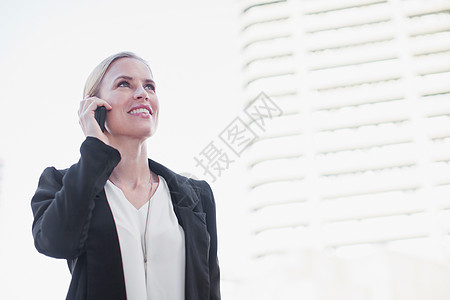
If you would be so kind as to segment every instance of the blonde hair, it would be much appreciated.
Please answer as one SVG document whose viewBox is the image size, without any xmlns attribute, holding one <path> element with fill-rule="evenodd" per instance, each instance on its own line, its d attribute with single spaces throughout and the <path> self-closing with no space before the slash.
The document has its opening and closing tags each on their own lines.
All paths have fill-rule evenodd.
<svg viewBox="0 0 450 300">
<path fill-rule="evenodd" d="M 88 77 L 85 84 L 84 89 L 83 96 L 84 98 L 89 97 L 96 96 L 99 91 L 101 83 L 109 67 L 117 60 L 121 58 L 133 58 L 138 60 L 144 63 L 148 67 L 151 73 L 151 70 L 147 62 L 143 59 L 135 54 L 131 52 L 120 52 L 110 56 L 103 60 L 100 64 L 95 67 Z"/>
</svg>

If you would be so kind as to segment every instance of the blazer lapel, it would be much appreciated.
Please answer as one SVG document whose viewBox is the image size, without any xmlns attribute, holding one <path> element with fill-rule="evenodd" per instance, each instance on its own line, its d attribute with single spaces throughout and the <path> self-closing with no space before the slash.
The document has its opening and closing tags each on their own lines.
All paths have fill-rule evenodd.
<svg viewBox="0 0 450 300">
<path fill-rule="evenodd" d="M 87 276 L 89 283 L 87 286 L 89 299 L 126 299 L 125 284 L 123 273 L 123 267 L 121 258 L 120 247 L 117 232 L 112 213 L 108 204 L 104 190 L 95 198 L 95 205 L 93 213 L 97 216 L 91 220 L 87 249 L 91 249 L 86 254 L 86 258 L 90 267 L 87 271 Z"/>
<path fill-rule="evenodd" d="M 209 266 L 208 261 L 209 257 L 210 237 L 207 230 L 206 219 L 206 215 L 203 211 L 200 199 L 200 188 L 190 182 L 188 178 L 178 175 L 167 168 L 149 159 L 150 169 L 165 179 L 168 185 L 173 203 L 174 211 L 178 219 L 179 224 L 182 226 L 185 234 L 185 249 L 186 261 L 185 284 L 185 292 L 186 300 L 197 299 L 209 299 Z"/>
</svg>

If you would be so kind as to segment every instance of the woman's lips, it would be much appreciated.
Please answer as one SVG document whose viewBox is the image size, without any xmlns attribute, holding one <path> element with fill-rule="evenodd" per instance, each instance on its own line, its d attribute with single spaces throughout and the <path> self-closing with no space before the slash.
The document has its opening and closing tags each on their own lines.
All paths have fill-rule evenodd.
<svg viewBox="0 0 450 300">
<path fill-rule="evenodd" d="M 128 112 L 129 114 L 142 117 L 150 117 L 151 113 L 150 112 L 147 108 L 137 108 Z"/>
</svg>

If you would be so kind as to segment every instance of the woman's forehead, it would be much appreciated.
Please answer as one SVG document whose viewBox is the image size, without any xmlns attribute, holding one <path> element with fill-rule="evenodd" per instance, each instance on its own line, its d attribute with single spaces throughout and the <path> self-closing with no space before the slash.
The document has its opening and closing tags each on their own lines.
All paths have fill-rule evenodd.
<svg viewBox="0 0 450 300">
<path fill-rule="evenodd" d="M 113 62 L 108 69 L 105 75 L 105 80 L 113 80 L 120 76 L 127 76 L 132 78 L 149 79 L 153 79 L 153 76 L 148 66 L 143 62 L 137 59 L 125 57 L 126 58 L 121 58 Z"/>
</svg>

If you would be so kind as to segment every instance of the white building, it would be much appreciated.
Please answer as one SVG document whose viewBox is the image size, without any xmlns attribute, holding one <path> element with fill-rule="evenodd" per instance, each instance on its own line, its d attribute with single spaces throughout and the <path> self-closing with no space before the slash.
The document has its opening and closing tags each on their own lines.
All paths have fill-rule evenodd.
<svg viewBox="0 0 450 300">
<path fill-rule="evenodd" d="M 245 152 L 248 160 L 250 196 L 248 202 L 251 228 L 252 284 L 255 299 L 450 299 L 450 103 L 450 1 L 398 0 L 291 0 L 265 1 L 245 0 L 239 1 L 245 98 L 248 104 L 261 92 L 265 92 L 283 111 L 282 116 L 269 121 L 263 135 Z"/>
</svg>

